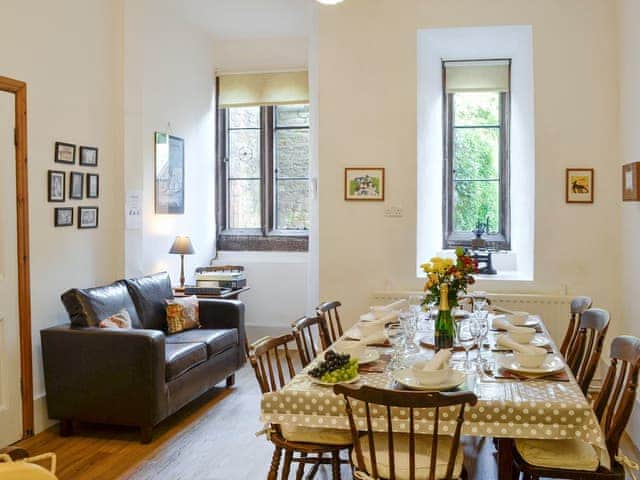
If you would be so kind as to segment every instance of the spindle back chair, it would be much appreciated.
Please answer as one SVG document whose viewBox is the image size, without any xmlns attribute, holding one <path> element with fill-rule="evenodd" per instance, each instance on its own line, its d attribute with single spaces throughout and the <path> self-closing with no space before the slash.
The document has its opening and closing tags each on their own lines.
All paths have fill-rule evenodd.
<svg viewBox="0 0 640 480">
<path fill-rule="evenodd" d="M 338 301 L 331 301 L 322 303 L 316 307 L 317 315 L 325 318 L 330 334 L 330 343 L 334 342 L 344 334 L 338 309 L 342 304 Z"/>
<path fill-rule="evenodd" d="M 592 307 L 592 299 L 587 296 L 579 296 L 572 299 L 570 306 L 570 317 L 568 326 L 562 343 L 560 348 L 560 352 L 566 359 L 567 352 L 574 339 L 577 334 L 580 320 L 582 313 Z"/>
<path fill-rule="evenodd" d="M 325 318 L 320 316 L 310 317 L 303 316 L 292 323 L 292 333 L 295 339 L 303 368 L 305 367 L 322 351 L 328 348 L 331 343 Z M 316 337 L 319 341 L 320 345 L 316 346 Z"/>
</svg>

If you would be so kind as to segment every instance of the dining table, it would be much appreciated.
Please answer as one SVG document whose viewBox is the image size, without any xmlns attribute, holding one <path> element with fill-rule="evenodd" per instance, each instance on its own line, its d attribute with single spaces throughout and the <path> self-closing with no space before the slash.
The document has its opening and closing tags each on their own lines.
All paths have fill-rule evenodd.
<svg viewBox="0 0 640 480">
<path fill-rule="evenodd" d="M 493 437 L 496 441 L 499 479 L 511 479 L 513 466 L 512 448 L 514 439 L 578 439 L 593 445 L 600 454 L 602 466 L 609 468 L 610 462 L 601 428 L 591 406 L 564 360 L 541 318 L 536 315 L 537 343 L 546 345 L 549 352 L 563 362 L 562 370 L 550 376 L 523 376 L 500 367 L 513 358 L 513 353 L 496 343 L 497 336 L 503 333 L 490 328 L 481 347 L 482 363 L 476 362 L 474 368 L 465 369 L 464 351 L 454 351 L 451 360 L 451 367 L 464 373 L 464 381 L 452 391 L 474 391 L 478 401 L 474 406 L 468 406 L 465 411 L 462 435 L 474 437 Z M 306 373 L 316 362 L 311 362 L 278 391 L 264 394 L 261 401 L 261 420 L 268 424 L 286 424 L 299 427 L 349 430 L 349 422 L 343 398 L 333 393 L 332 387 L 318 384 Z M 357 384 L 396 390 L 408 390 L 406 386 L 398 383 L 385 366 L 392 350 L 386 343 L 368 346 L 378 351 L 380 359 L 368 365 L 361 365 Z M 416 335 L 416 343 L 420 345 L 420 353 L 405 356 L 404 362 L 408 364 L 433 356 L 433 320 L 430 328 L 425 328 Z M 415 411 L 415 431 L 419 434 L 432 434 L 434 410 Z M 440 408 L 439 435 L 454 431 L 458 407 Z M 409 432 L 408 409 L 393 408 L 392 413 L 393 431 Z M 373 430 L 387 431 L 386 408 L 371 409 Z M 366 431 L 366 418 L 364 408 L 353 407 L 356 424 Z M 346 331 L 337 342 L 357 338 L 357 326 Z M 471 351 L 472 358 L 479 354 L 476 349 Z M 421 323 L 428 327 L 429 321 L 424 319 Z M 487 319 L 492 326 L 492 318 Z"/>
</svg>

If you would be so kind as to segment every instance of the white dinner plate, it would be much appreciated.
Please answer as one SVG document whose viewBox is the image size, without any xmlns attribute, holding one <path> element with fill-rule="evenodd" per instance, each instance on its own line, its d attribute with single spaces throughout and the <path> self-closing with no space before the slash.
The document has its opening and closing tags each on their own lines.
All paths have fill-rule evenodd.
<svg viewBox="0 0 640 480">
<path fill-rule="evenodd" d="M 514 355 L 507 355 L 501 361 L 501 366 L 505 369 L 520 373 L 539 375 L 550 374 L 564 370 L 565 364 L 562 359 L 555 355 L 551 355 L 547 357 L 541 366 L 537 367 L 525 367 L 519 364 Z"/>
<path fill-rule="evenodd" d="M 523 327 L 534 327 L 538 325 L 539 321 L 537 317 L 529 315 L 527 319 L 523 322 L 518 324 L 517 325 L 509 320 L 514 326 Z"/>
<path fill-rule="evenodd" d="M 543 347 L 548 346 L 550 343 L 549 339 L 544 336 L 545 335 L 537 334 L 529 344 L 534 346 Z"/>
<path fill-rule="evenodd" d="M 458 370 L 452 370 L 451 376 L 443 382 L 439 384 L 432 384 L 426 385 L 421 383 L 415 376 L 410 368 L 403 368 L 392 372 L 392 378 L 400 384 L 412 390 L 433 391 L 443 391 L 450 390 L 460 385 L 465 382 L 466 377 L 464 373 Z"/>
<path fill-rule="evenodd" d="M 349 384 L 357 382 L 360 378 L 360 377 L 359 373 L 354 378 L 350 380 L 333 383 L 329 382 L 324 382 L 317 378 L 313 377 L 310 374 L 309 377 L 311 379 L 312 383 L 323 386 L 329 386 L 331 387 L 337 384 Z"/>
<path fill-rule="evenodd" d="M 380 357 L 378 350 L 374 349 L 366 349 L 362 355 L 358 357 L 357 356 L 358 364 L 360 365 L 370 363 L 378 360 Z"/>
</svg>

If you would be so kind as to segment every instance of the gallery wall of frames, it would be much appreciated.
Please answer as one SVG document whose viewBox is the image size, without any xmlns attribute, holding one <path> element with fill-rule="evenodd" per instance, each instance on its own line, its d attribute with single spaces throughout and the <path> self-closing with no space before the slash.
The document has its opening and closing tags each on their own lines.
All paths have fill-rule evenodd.
<svg viewBox="0 0 640 480">
<path fill-rule="evenodd" d="M 98 207 L 91 205 L 89 201 L 99 199 L 99 188 L 100 178 L 96 170 L 98 166 L 98 147 L 81 146 L 77 148 L 75 144 L 56 142 L 54 149 L 54 162 L 59 164 L 74 165 L 64 170 L 60 169 L 54 169 L 48 170 L 47 183 L 48 187 L 48 202 L 64 204 L 53 209 L 55 227 L 66 227 L 76 225 L 80 229 L 98 228 L 99 218 Z M 83 201 L 82 205 L 69 205 L 70 201 Z M 76 166 L 76 149 L 78 152 Z"/>
</svg>

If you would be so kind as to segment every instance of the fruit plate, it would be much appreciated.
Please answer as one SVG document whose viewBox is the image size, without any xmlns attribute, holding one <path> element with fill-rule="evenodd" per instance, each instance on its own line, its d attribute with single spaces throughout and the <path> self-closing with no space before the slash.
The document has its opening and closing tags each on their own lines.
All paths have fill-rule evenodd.
<svg viewBox="0 0 640 480">
<path fill-rule="evenodd" d="M 514 355 L 507 355 L 500 363 L 502 368 L 513 371 L 517 373 L 520 373 L 532 375 L 546 375 L 562 371 L 565 367 L 564 361 L 556 355 L 548 356 L 543 363 L 543 364 L 538 367 L 525 367 L 519 364 Z"/>
<path fill-rule="evenodd" d="M 357 357 L 358 363 L 360 365 L 361 365 L 377 361 L 380 357 L 380 356 L 379 352 L 375 349 L 366 349 L 363 354 L 359 357 Z"/>
<path fill-rule="evenodd" d="M 355 377 L 349 380 L 336 382 L 334 383 L 328 382 L 324 382 L 317 378 L 313 377 L 309 375 L 310 380 L 311 378 L 312 383 L 323 386 L 327 386 L 331 387 L 337 384 L 349 384 L 357 382 L 360 378 L 361 377 L 358 373 Z"/>
<path fill-rule="evenodd" d="M 452 370 L 451 376 L 443 382 L 439 384 L 422 384 L 415 376 L 410 368 L 405 368 L 393 371 L 392 376 L 395 381 L 403 386 L 412 390 L 431 391 L 444 391 L 453 389 L 465 382 L 466 376 L 463 372 L 456 370 Z"/>
</svg>

